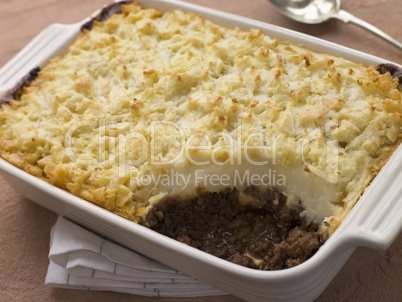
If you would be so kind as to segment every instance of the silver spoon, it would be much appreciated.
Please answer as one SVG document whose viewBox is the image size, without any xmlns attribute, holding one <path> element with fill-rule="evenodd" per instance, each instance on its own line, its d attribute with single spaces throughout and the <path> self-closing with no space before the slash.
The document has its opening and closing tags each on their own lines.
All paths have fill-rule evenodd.
<svg viewBox="0 0 402 302">
<path fill-rule="evenodd" d="M 323 22 L 331 18 L 335 18 L 347 23 L 351 22 L 368 30 L 402 50 L 402 43 L 382 31 L 374 26 L 344 10 L 340 9 L 340 0 L 269 0 L 280 12 L 290 18 L 303 23 L 314 24 Z"/>
</svg>

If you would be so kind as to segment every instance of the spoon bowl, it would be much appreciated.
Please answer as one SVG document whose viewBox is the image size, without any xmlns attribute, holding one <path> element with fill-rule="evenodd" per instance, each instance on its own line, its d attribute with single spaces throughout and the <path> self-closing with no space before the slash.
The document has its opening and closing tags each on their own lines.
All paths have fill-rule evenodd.
<svg viewBox="0 0 402 302">
<path fill-rule="evenodd" d="M 316 24 L 324 22 L 331 18 L 335 18 L 347 23 L 351 22 L 370 31 L 398 48 L 402 51 L 402 43 L 387 34 L 374 26 L 340 8 L 341 2 L 340 0 L 269 0 L 271 4 L 275 6 L 281 13 L 288 17 L 301 23 Z"/>
<path fill-rule="evenodd" d="M 282 13 L 288 17 L 295 20 L 303 23 L 312 24 L 317 24 L 326 21 L 330 18 L 340 10 L 340 1 L 338 0 L 283 0 L 270 0 L 271 3 Z"/>
</svg>

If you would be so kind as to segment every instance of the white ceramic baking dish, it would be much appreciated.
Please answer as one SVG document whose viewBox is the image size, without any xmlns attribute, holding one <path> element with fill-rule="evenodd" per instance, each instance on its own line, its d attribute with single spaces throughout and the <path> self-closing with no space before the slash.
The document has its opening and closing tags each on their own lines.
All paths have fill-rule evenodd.
<svg viewBox="0 0 402 302">
<path fill-rule="evenodd" d="M 248 301 L 310 301 L 317 297 L 331 281 L 358 245 L 385 250 L 402 230 L 402 146 L 400 146 L 364 193 L 357 204 L 337 230 L 312 258 L 296 267 L 279 271 L 259 271 L 240 266 L 223 260 L 159 234 L 151 230 L 131 222 L 70 194 L 28 174 L 0 158 L 0 171 L 3 176 L 17 192 L 45 207 L 145 255 Z M 182 2 L 169 0 L 136 0 L 142 7 L 151 7 L 164 11 L 180 8 L 184 10 L 199 13 L 221 25 L 231 27 L 237 26 L 244 29 L 260 28 L 270 36 L 297 44 L 301 43 L 311 49 L 339 56 L 368 65 L 376 65 L 387 61 L 376 57 L 306 35 L 261 22 L 230 14 Z M 44 65 L 51 58 L 64 52 L 68 46 L 80 32 L 80 27 L 87 19 L 79 23 L 70 25 L 54 24 L 45 29 L 19 53 L 0 70 L 0 90 L 6 90 L 12 87 L 34 67 Z"/>
</svg>

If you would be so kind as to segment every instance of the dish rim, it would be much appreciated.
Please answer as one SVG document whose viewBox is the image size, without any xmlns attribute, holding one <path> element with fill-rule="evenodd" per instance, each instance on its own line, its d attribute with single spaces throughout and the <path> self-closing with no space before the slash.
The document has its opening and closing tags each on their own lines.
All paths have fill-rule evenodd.
<svg viewBox="0 0 402 302">
<path fill-rule="evenodd" d="M 181 249 L 181 253 L 191 254 L 199 260 L 225 272 L 245 277 L 249 279 L 275 283 L 297 279 L 309 272 L 320 269 L 324 262 L 332 256 L 340 255 L 344 253 L 351 253 L 350 249 L 362 245 L 373 247 L 385 248 L 389 246 L 402 229 L 402 218 L 394 222 L 392 235 L 381 241 L 371 241 L 348 230 L 353 227 L 362 227 L 353 222 L 355 216 L 359 216 L 359 209 L 365 208 L 368 192 L 387 182 L 384 179 L 386 172 L 402 167 L 402 146 L 401 144 L 378 174 L 339 227 L 315 255 L 301 264 L 293 268 L 274 271 L 260 271 L 234 264 L 191 247 L 187 246 L 147 228 L 136 224 L 52 185 L 31 175 L 0 158 L 0 169 L 3 174 L 16 178 L 59 200 L 63 200 L 69 207 L 84 207 L 86 211 L 93 211 L 92 217 L 98 216 L 111 221 L 122 228 L 136 232 L 140 232 L 141 237 L 155 237 L 154 240 L 167 246 L 171 250 Z M 280 40 L 288 40 L 292 43 L 302 43 L 305 47 L 320 52 L 324 52 L 367 65 L 386 63 L 399 64 L 311 36 L 260 21 L 255 20 L 185 2 L 170 0 L 136 0 L 138 4 L 144 7 L 155 7 L 156 3 L 159 10 L 171 10 L 177 8 L 202 14 L 207 18 L 221 25 L 229 27 L 233 24 L 237 24 L 242 29 L 247 29 L 259 27 L 265 33 Z M 75 37 L 79 35 L 79 27 L 101 11 L 97 10 L 94 14 L 77 23 L 67 25 L 53 24 L 48 27 L 58 31 L 58 35 L 69 34 L 63 38 L 63 43 L 54 44 L 51 54 L 63 51 Z M 6 83 L 7 85 L 14 81 L 17 76 L 9 77 L 12 71 L 15 71 L 15 61 L 25 57 L 25 61 L 30 59 L 24 55 L 41 40 L 34 41 L 42 35 L 40 34 L 33 41 L 0 69 L 0 85 Z M 52 57 L 48 54 L 34 61 L 28 61 L 31 65 L 38 61 L 41 67 Z M 397 174 L 397 179 L 402 179 L 401 173 Z M 42 41 L 46 37 L 48 33 L 42 36 Z M 392 168 L 393 164 L 397 168 Z"/>
</svg>

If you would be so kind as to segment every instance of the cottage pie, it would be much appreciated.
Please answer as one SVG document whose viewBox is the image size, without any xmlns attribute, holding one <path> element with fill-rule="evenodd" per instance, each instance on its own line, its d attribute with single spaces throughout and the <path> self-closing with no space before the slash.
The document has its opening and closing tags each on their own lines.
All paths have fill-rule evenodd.
<svg viewBox="0 0 402 302">
<path fill-rule="evenodd" d="M 335 56 L 315 52 L 268 36 L 258 29 L 248 31 L 220 26 L 198 15 L 177 10 L 163 14 L 155 9 L 143 9 L 134 3 L 127 1 L 106 8 L 99 16 L 82 27 L 82 33 L 63 56 L 52 59 L 42 70 L 32 73 L 30 79 L 4 99 L 0 112 L 0 153 L 3 158 L 23 170 L 94 204 L 188 244 L 227 260 L 257 269 L 279 269 L 294 266 L 310 257 L 336 229 L 357 201 L 364 190 L 401 142 L 401 92 L 392 65 L 366 67 Z"/>
</svg>

